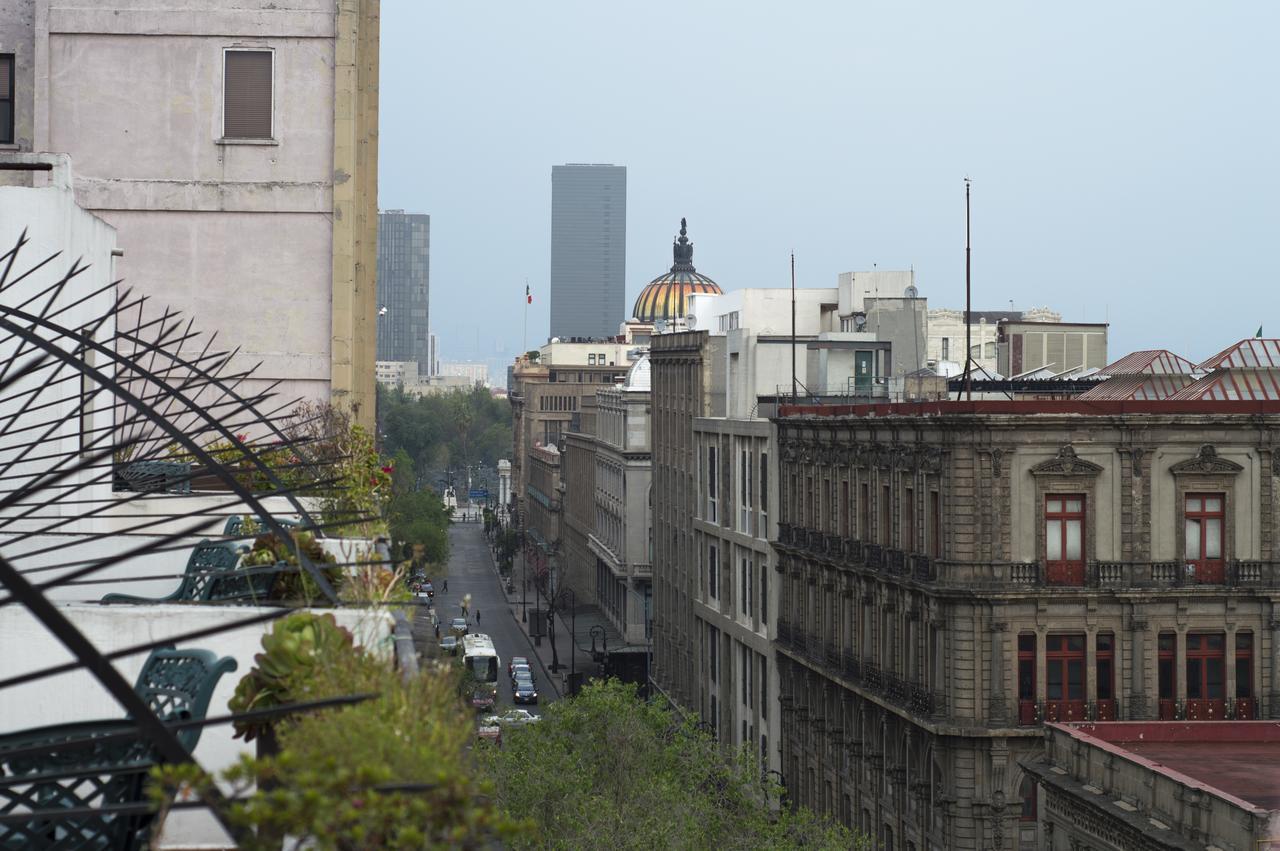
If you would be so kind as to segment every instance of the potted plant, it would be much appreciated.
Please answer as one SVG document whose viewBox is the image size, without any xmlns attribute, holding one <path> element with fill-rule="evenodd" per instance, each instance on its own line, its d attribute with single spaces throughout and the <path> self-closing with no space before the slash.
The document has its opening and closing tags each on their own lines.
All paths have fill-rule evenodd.
<svg viewBox="0 0 1280 851">
<path fill-rule="evenodd" d="M 306 699 L 310 683 L 314 680 L 317 667 L 338 653 L 357 653 L 352 632 L 338 625 L 332 613 L 318 614 L 306 612 L 288 616 L 276 622 L 271 630 L 260 640 L 264 651 L 255 655 L 255 665 L 240 681 L 227 707 L 236 713 L 285 705 Z M 258 741 L 257 750 L 260 757 L 274 754 L 277 750 L 275 730 L 280 718 L 234 721 L 235 737 Z"/>
</svg>

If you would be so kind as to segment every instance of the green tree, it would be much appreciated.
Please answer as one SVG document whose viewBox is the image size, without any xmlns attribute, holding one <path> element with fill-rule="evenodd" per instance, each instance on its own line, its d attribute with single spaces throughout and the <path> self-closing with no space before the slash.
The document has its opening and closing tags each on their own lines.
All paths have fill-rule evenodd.
<svg viewBox="0 0 1280 851">
<path fill-rule="evenodd" d="M 389 389 L 378 385 L 378 408 L 383 440 L 383 451 L 389 455 L 403 449 L 419 472 L 476 463 L 492 467 L 511 451 L 512 412 L 507 400 L 495 399 L 484 389 L 456 390 L 443 394 L 415 398 L 398 389 Z"/>
<path fill-rule="evenodd" d="M 635 687 L 613 681 L 591 684 L 575 698 L 549 704 L 540 723 L 504 732 L 504 747 L 480 753 L 481 764 L 495 784 L 499 808 L 507 817 L 536 824 L 537 834 L 513 840 L 514 847 L 642 849 L 659 848 L 719 848 L 752 849 L 794 848 L 842 849 L 871 847 L 840 825 L 823 820 L 806 811 L 772 810 L 765 801 L 777 801 L 781 789 L 765 780 L 749 750 L 729 755 L 713 738 L 659 702 L 638 700 Z"/>
<path fill-rule="evenodd" d="M 367 695 L 372 697 L 352 705 L 289 716 L 277 723 L 279 756 L 254 759 L 246 757 L 219 777 L 229 794 L 231 822 L 250 831 L 240 848 L 277 851 L 283 847 L 351 850 L 362 849 L 483 848 L 509 840 L 523 828 L 501 815 L 492 800 L 490 785 L 476 773 L 468 752 L 476 737 L 473 716 L 458 698 L 459 674 L 450 666 L 428 665 L 419 676 L 405 679 L 384 654 L 371 653 L 342 640 L 308 641 L 303 630 L 292 630 L 288 647 L 265 646 L 257 658 L 259 667 L 286 653 L 291 663 L 276 671 L 287 699 L 305 701 L 345 695 Z M 157 833 L 162 831 L 166 810 L 186 788 L 204 794 L 213 780 L 194 764 L 154 768 L 151 796 L 161 811 Z M 257 665 L 247 676 L 260 676 Z M 294 614 L 292 620 L 315 617 Z"/>
<path fill-rule="evenodd" d="M 414 546 L 423 546 L 422 563 L 444 564 L 448 557 L 448 530 L 451 520 L 439 496 L 429 489 L 394 495 L 388 510 L 389 525 L 393 552 L 399 556 L 412 559 Z"/>
</svg>

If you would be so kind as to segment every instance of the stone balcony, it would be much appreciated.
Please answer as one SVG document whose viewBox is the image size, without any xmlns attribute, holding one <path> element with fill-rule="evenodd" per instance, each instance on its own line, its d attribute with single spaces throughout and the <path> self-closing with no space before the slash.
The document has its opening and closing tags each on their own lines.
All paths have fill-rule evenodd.
<svg viewBox="0 0 1280 851">
<path fill-rule="evenodd" d="M 1041 562 L 967 562 L 940 560 L 898 549 L 780 523 L 775 547 L 784 553 L 800 556 L 841 569 L 870 571 L 903 580 L 919 582 L 939 587 L 985 588 L 996 590 L 1063 588 L 1084 588 L 1097 590 L 1221 588 L 1280 588 L 1280 561 L 1234 560 L 1226 562 L 1221 581 L 1204 581 L 1185 565 L 1174 561 L 1095 561 L 1086 563 L 1081 581 L 1071 582 L 1052 581 Z"/>
</svg>

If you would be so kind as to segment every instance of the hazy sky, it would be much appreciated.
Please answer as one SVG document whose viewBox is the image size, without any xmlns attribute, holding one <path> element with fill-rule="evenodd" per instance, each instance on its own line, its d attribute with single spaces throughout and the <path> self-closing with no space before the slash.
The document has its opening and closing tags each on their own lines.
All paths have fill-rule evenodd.
<svg viewBox="0 0 1280 851">
<path fill-rule="evenodd" d="M 628 166 L 627 307 L 645 283 L 671 265 L 671 240 L 686 215 L 698 269 L 728 289 L 788 285 L 788 254 L 794 248 L 800 286 L 834 286 L 841 271 L 912 267 L 930 307 L 964 307 L 963 177 L 972 177 L 974 309 L 1051 306 L 1068 320 L 1112 322 L 1110 354 L 1163 346 L 1199 361 L 1265 325 L 1266 336 L 1280 336 L 1280 2 L 791 2 L 463 2 L 382 0 L 380 206 L 431 214 L 431 317 L 446 360 L 492 355 L 495 341 L 520 349 L 526 276 L 536 297 L 527 317 L 529 346 L 545 340 L 548 324 L 551 166 L 568 162 L 616 163 Z"/>
</svg>

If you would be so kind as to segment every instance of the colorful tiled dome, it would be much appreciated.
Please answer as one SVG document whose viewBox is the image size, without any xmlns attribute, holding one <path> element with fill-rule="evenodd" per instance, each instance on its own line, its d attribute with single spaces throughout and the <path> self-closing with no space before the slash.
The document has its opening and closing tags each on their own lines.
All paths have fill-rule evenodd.
<svg viewBox="0 0 1280 851">
<path fill-rule="evenodd" d="M 633 317 L 642 322 L 670 321 L 686 316 L 686 299 L 688 295 L 700 293 L 721 294 L 722 290 L 713 280 L 697 272 L 692 262 L 693 244 L 688 240 L 686 220 L 682 218 L 679 236 L 673 246 L 674 262 L 669 272 L 656 278 L 644 287 L 636 301 L 633 310 Z"/>
</svg>

